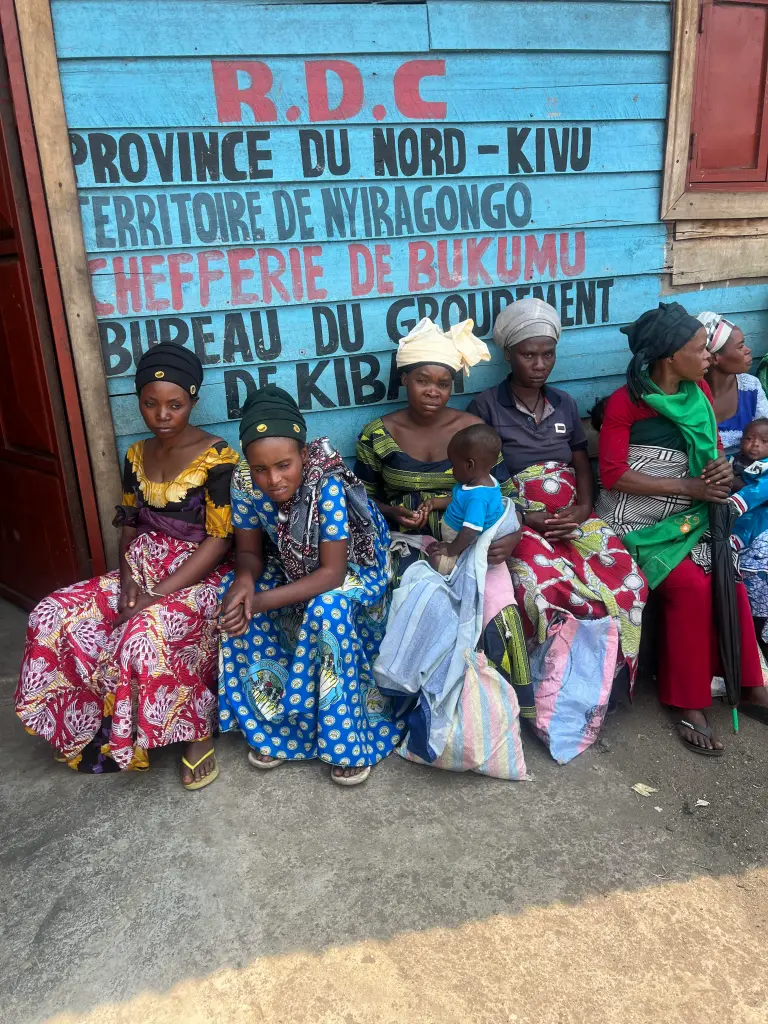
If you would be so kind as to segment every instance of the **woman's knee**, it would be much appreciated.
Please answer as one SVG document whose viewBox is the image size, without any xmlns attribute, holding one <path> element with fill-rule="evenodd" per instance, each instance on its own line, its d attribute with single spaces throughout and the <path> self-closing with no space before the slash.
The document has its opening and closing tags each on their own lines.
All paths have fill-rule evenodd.
<svg viewBox="0 0 768 1024">
<path fill-rule="evenodd" d="M 308 601 L 306 607 L 308 615 L 315 615 L 319 617 L 322 614 L 328 614 L 333 610 L 339 611 L 348 608 L 350 601 L 345 598 L 341 589 L 337 589 L 317 596 Z"/>
</svg>

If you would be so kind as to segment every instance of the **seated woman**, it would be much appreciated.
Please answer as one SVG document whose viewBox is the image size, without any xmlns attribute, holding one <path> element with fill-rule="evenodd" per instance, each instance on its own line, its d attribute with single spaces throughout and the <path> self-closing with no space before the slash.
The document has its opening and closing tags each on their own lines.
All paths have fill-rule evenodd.
<svg viewBox="0 0 768 1024">
<path fill-rule="evenodd" d="M 740 328 L 717 313 L 705 311 L 698 314 L 696 318 L 705 328 L 707 336 L 707 348 L 710 354 L 710 364 L 705 378 L 712 395 L 720 439 L 727 455 L 733 454 L 738 450 L 744 427 L 756 418 L 768 416 L 768 402 L 759 379 L 748 372 L 752 363 L 751 350 L 746 344 L 744 334 Z"/>
<path fill-rule="evenodd" d="M 641 619 L 647 592 L 645 581 L 622 544 L 602 520 L 593 517 L 593 478 L 586 450 L 587 442 L 574 400 L 566 392 L 545 384 L 554 367 L 561 326 L 557 311 L 542 300 L 530 297 L 511 304 L 501 312 L 494 326 L 494 341 L 503 351 L 511 371 L 503 381 L 475 398 L 468 408 L 501 434 L 503 459 L 516 487 L 523 526 L 522 538 L 510 562 L 516 594 L 531 649 L 547 641 L 549 626 L 564 614 L 581 619 L 598 619 L 609 615 L 614 621 L 621 641 L 616 665 L 605 666 L 609 673 L 628 665 L 630 686 L 634 683 L 639 647 Z"/>
<path fill-rule="evenodd" d="M 466 321 L 445 333 L 426 318 L 398 345 L 397 362 L 406 391 L 407 407 L 367 423 L 358 440 L 355 473 L 364 483 L 368 495 L 394 527 L 408 535 L 428 535 L 440 542 L 442 514 L 448 504 L 456 482 L 446 450 L 454 433 L 480 421 L 478 417 L 448 406 L 456 374 L 491 358 L 486 345 L 472 334 L 473 321 Z M 520 535 L 512 533 L 491 544 L 488 555 L 490 584 L 486 594 L 482 646 L 490 662 L 515 689 L 522 717 L 531 717 L 535 712 L 523 632 L 504 561 L 510 556 Z M 396 581 L 420 553 L 401 554 L 398 544 L 392 554 Z M 501 486 L 502 495 L 508 496 L 513 488 L 502 460 L 491 471 Z"/>
<path fill-rule="evenodd" d="M 635 553 L 639 563 L 660 598 L 659 698 L 677 710 L 673 719 L 683 744 L 690 750 L 710 756 L 722 756 L 723 745 L 715 739 L 704 710 L 711 705 L 711 679 L 721 671 L 712 606 L 711 559 L 705 503 L 727 501 L 733 472 L 719 449 L 711 394 L 703 379 L 710 363 L 705 329 L 676 302 L 648 311 L 622 332 L 626 333 L 633 356 L 627 372 L 628 383 L 612 395 L 607 404 L 600 437 L 600 471 L 603 488 L 596 508 Z M 737 589 L 740 631 L 742 683 L 745 700 L 768 704 L 756 640 L 744 584 L 739 583 Z"/>
<path fill-rule="evenodd" d="M 15 710 L 29 731 L 47 739 L 72 768 L 89 773 L 148 768 L 148 749 L 183 741 L 182 780 L 186 789 L 200 789 L 219 775 L 211 738 L 216 722 L 216 673 L 218 658 L 217 591 L 231 539 L 229 492 L 231 475 L 239 457 L 224 441 L 188 423 L 204 377 L 201 363 L 193 353 L 170 342 L 153 346 L 137 363 L 136 382 L 140 413 L 154 437 L 134 444 L 125 455 L 123 503 L 114 521 L 121 529 L 120 570 L 58 591 L 45 598 L 31 614 Z"/>
<path fill-rule="evenodd" d="M 706 311 L 696 315 L 707 331 L 707 347 L 712 359 L 705 379 L 712 393 L 720 440 L 727 454 L 739 459 L 747 427 L 755 420 L 768 416 L 768 403 L 761 380 L 747 372 L 751 366 L 751 351 L 740 328 L 717 313 Z M 759 528 L 764 517 L 761 511 L 743 518 L 734 529 L 745 546 L 740 555 L 739 567 L 746 585 L 753 616 L 762 621 L 763 641 L 768 640 L 768 532 Z M 740 502 L 751 508 L 762 501 L 761 487 L 750 486 L 740 493 Z M 741 486 L 743 481 L 737 476 L 735 486 Z"/>
<path fill-rule="evenodd" d="M 291 395 L 269 384 L 246 400 L 239 428 L 246 461 L 239 464 L 232 481 L 232 505 L 236 552 L 234 572 L 223 583 L 219 719 L 221 732 L 242 731 L 250 749 L 248 759 L 256 768 L 273 769 L 291 760 L 319 759 L 332 765 L 331 779 L 342 786 L 364 783 L 374 766 L 398 744 L 404 727 L 374 683 L 371 668 L 383 636 L 389 600 L 388 530 L 377 509 L 369 504 L 364 489 L 325 437 L 306 444 L 306 422 Z"/>
</svg>

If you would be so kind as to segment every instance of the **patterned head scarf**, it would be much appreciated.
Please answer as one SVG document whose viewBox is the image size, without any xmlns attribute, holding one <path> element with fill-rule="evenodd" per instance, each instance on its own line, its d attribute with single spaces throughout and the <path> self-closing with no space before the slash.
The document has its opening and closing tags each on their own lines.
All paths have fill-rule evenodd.
<svg viewBox="0 0 768 1024">
<path fill-rule="evenodd" d="M 408 335 L 399 342 L 396 359 L 397 367 L 405 372 L 424 365 L 441 365 L 455 374 L 462 368 L 467 377 L 471 367 L 482 361 L 490 361 L 490 353 L 485 343 L 473 334 L 474 322 L 470 319 L 452 327 L 445 333 L 429 318 L 423 318 Z"/>
<path fill-rule="evenodd" d="M 306 422 L 294 398 L 286 391 L 273 384 L 268 384 L 247 398 L 242 410 L 239 434 L 243 451 L 251 442 L 267 437 L 286 437 L 295 439 L 302 445 L 306 444 L 307 430 Z"/>
<path fill-rule="evenodd" d="M 657 309 L 647 311 L 634 322 L 620 329 L 627 337 L 633 357 L 627 369 L 627 381 L 631 396 L 636 402 L 646 393 L 647 387 L 643 378 L 644 372 L 650 364 L 660 359 L 672 356 L 688 342 L 702 327 L 700 321 L 688 313 L 682 305 L 676 302 L 660 303 Z"/>
<path fill-rule="evenodd" d="M 493 336 L 495 344 L 502 349 L 507 360 L 512 349 L 521 342 L 535 338 L 550 338 L 557 343 L 562 330 L 560 318 L 556 310 L 549 304 L 538 298 L 525 298 L 512 303 L 499 313 L 494 325 Z"/>
<path fill-rule="evenodd" d="M 199 395 L 199 391 L 203 378 L 203 366 L 197 355 L 192 351 L 172 342 L 162 342 L 150 347 L 138 362 L 135 377 L 135 387 L 138 395 L 145 385 L 159 381 L 173 383 L 189 393 L 195 401 Z"/>
<path fill-rule="evenodd" d="M 707 332 L 707 349 L 713 354 L 717 353 L 728 341 L 736 325 L 717 313 L 710 311 L 704 311 L 697 314 L 696 318 L 705 328 Z"/>
<path fill-rule="evenodd" d="M 375 546 L 378 530 L 377 521 L 363 484 L 346 465 L 327 438 L 323 437 L 308 443 L 301 485 L 278 517 L 277 530 L 277 544 L 284 570 L 290 579 L 297 580 L 317 570 L 320 565 L 320 534 L 319 527 L 321 494 L 324 483 L 332 476 L 338 481 L 344 492 L 350 533 L 348 560 L 357 566 L 372 566 L 376 562 Z"/>
</svg>

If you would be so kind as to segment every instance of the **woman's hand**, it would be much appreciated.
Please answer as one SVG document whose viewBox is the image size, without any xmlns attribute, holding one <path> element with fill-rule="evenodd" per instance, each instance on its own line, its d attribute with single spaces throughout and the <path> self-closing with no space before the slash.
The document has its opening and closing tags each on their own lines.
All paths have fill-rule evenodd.
<svg viewBox="0 0 768 1024">
<path fill-rule="evenodd" d="M 235 575 L 235 577 L 223 600 L 219 620 L 220 628 L 231 636 L 239 636 L 246 632 L 249 623 L 254 611 L 254 580 L 249 574 Z"/>
<path fill-rule="evenodd" d="M 134 608 L 141 593 L 139 587 L 131 576 L 121 579 L 121 586 L 118 601 L 118 611 L 121 615 L 125 612 Z M 121 621 L 126 621 L 122 618 Z"/>
<path fill-rule="evenodd" d="M 579 525 L 591 514 L 591 508 L 586 505 L 573 505 L 554 514 L 544 511 L 526 511 L 525 516 L 524 527 L 533 529 L 549 541 L 556 541 L 570 539 L 577 534 Z"/>
<path fill-rule="evenodd" d="M 563 540 L 571 538 L 578 534 L 578 527 L 590 516 L 591 508 L 586 505 L 573 505 L 547 517 L 544 536 L 548 540 Z"/>
<path fill-rule="evenodd" d="M 730 489 L 733 485 L 734 475 L 731 463 L 726 459 L 724 455 L 720 455 L 715 459 L 709 460 L 705 466 L 702 475 L 702 479 L 707 483 L 718 487 L 722 485 L 726 486 Z"/>
<path fill-rule="evenodd" d="M 396 521 L 401 526 L 407 529 L 420 529 L 426 522 L 430 511 L 424 511 L 426 503 L 417 510 L 414 511 L 401 506 L 391 506 L 389 511 L 388 516 Z"/>
<path fill-rule="evenodd" d="M 709 483 L 702 477 L 680 480 L 683 495 L 695 501 L 705 501 L 717 503 L 724 503 L 728 499 L 730 492 L 730 485 Z"/>
<path fill-rule="evenodd" d="M 488 550 L 488 565 L 493 566 L 503 563 L 512 556 L 522 535 L 522 528 L 512 533 L 504 536 L 492 542 Z"/>
<path fill-rule="evenodd" d="M 547 528 L 547 521 L 551 518 L 550 514 L 544 511 L 525 511 L 524 516 L 524 520 L 523 527 L 530 528 L 543 536 Z"/>
<path fill-rule="evenodd" d="M 522 537 L 522 526 L 518 530 L 501 538 L 490 545 L 488 553 L 488 565 L 491 566 L 503 563 L 513 555 L 518 544 Z M 503 549 L 503 556 L 501 553 Z"/>
<path fill-rule="evenodd" d="M 117 624 L 122 624 L 126 622 L 136 615 L 142 612 L 158 599 L 144 592 L 139 592 L 137 587 L 137 593 L 132 603 L 126 603 L 125 607 L 121 609 L 117 620 Z"/>
</svg>

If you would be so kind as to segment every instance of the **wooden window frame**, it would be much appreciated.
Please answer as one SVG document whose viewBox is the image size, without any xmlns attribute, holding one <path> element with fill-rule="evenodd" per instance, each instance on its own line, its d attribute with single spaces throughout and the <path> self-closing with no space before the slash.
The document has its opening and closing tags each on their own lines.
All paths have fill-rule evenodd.
<svg viewBox="0 0 768 1024">
<path fill-rule="evenodd" d="M 670 90 L 661 210 L 661 219 L 667 221 L 681 221 L 768 217 L 768 192 L 751 189 L 747 191 L 728 191 L 721 188 L 706 192 L 700 183 L 691 189 L 687 181 L 693 110 L 701 0 L 676 0 L 674 14 L 674 28 Z"/>
</svg>

